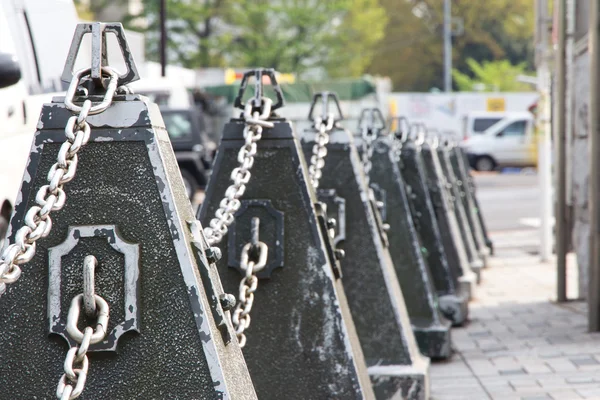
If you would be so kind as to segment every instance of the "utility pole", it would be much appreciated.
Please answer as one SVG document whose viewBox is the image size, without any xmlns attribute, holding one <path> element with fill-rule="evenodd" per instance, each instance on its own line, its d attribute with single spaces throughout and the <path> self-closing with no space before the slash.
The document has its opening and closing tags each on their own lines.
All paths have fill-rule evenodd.
<svg viewBox="0 0 600 400">
<path fill-rule="evenodd" d="M 548 0 L 536 0 L 536 61 L 538 81 L 538 93 L 540 94 L 537 126 L 538 130 L 538 182 L 540 189 L 540 218 L 541 222 L 540 231 L 540 256 L 542 261 L 548 261 L 552 254 L 552 228 L 551 224 L 552 214 L 552 187 L 551 164 L 551 107 L 550 90 L 551 78 L 550 73 L 548 40 L 549 33 Z"/>
<path fill-rule="evenodd" d="M 555 122 L 556 122 L 554 139 L 555 143 L 556 167 L 555 171 L 557 184 L 556 191 L 555 230 L 555 238 L 557 261 L 557 302 L 567 301 L 566 277 L 566 258 L 568 247 L 568 237 L 566 193 L 567 192 L 566 179 L 566 94 L 566 0 L 557 0 L 557 26 L 558 46 L 555 54 L 556 70 L 556 89 L 554 98 L 555 104 Z"/>
<path fill-rule="evenodd" d="M 600 214 L 599 194 L 600 188 L 600 156 L 600 117 L 599 109 L 600 99 L 600 41 L 599 24 L 600 0 L 591 0 L 589 35 L 589 42 L 588 49 L 590 61 L 590 75 L 589 122 L 590 167 L 589 184 L 590 244 L 588 299 L 588 328 L 590 332 L 600 331 L 600 228 L 599 222 Z"/>
<path fill-rule="evenodd" d="M 167 43 L 166 20 L 166 0 L 160 0 L 160 52 L 161 72 L 161 76 L 164 77 L 166 76 L 166 68 L 167 60 L 166 51 Z"/>
<path fill-rule="evenodd" d="M 444 24 L 443 28 L 444 52 L 444 92 L 452 92 L 452 79 L 451 75 L 452 69 L 452 30 L 451 7 L 451 0 L 444 0 Z"/>
</svg>

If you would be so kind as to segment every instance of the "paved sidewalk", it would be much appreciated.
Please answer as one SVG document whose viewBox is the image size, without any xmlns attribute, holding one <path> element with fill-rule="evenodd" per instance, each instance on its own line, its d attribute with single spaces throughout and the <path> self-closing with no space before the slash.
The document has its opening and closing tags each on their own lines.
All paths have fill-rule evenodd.
<svg viewBox="0 0 600 400">
<path fill-rule="evenodd" d="M 453 399 L 480 400 L 490 399 L 499 400 L 543 400 L 600 399 L 600 333 L 587 334 L 585 302 L 571 302 L 559 305 L 553 302 L 555 295 L 555 263 L 539 263 L 539 256 L 526 253 L 530 246 L 516 247 L 515 238 L 528 233 L 516 232 L 504 237 L 495 237 L 498 247 L 497 256 L 491 259 L 491 267 L 483 271 L 483 281 L 470 305 L 470 322 L 466 327 L 453 329 L 452 338 L 456 352 L 450 361 L 433 363 L 431 369 L 432 398 L 436 400 L 449 400 Z M 569 265 L 569 282 L 576 283 L 575 265 Z M 569 284 L 569 296 L 576 295 L 573 287 Z"/>
</svg>

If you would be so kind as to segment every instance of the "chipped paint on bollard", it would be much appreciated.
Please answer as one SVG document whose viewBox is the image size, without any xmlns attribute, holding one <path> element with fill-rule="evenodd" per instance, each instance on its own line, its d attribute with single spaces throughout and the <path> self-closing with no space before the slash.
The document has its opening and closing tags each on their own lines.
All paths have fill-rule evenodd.
<svg viewBox="0 0 600 400">
<path fill-rule="evenodd" d="M 219 300 L 224 293 L 205 255 L 206 242 L 202 233 L 194 234 L 189 222 L 195 219 L 158 106 L 142 96 L 130 94 L 124 85 L 139 78 L 121 24 L 83 23 L 77 26 L 62 77 L 71 82 L 65 96 L 43 106 L 8 235 L 11 243 L 2 255 L 2 292 L 7 281 L 5 265 L 14 270 L 14 248 L 21 252 L 24 274 L 18 283 L 13 272 L 9 288 L 0 301 L 0 335 L 6 339 L 0 346 L 0 387 L 11 399 L 58 398 L 114 399 L 164 398 L 174 393 L 184 399 L 257 399 L 240 347 L 231 339 L 235 332 L 226 318 Z M 127 68 L 121 76 L 107 64 L 106 36 L 109 32 L 115 35 Z M 91 32 L 92 66 L 74 73 L 73 69 L 82 37 Z"/>
<path fill-rule="evenodd" d="M 447 149 L 436 139 L 432 145 L 436 149 L 442 172 L 442 178 L 445 183 L 445 187 L 447 191 L 449 199 L 454 207 L 457 222 L 465 247 L 466 252 L 471 268 L 477 275 L 477 282 L 479 283 L 481 279 L 481 270 L 485 265 L 485 259 L 481 257 L 476 247 L 474 239 L 467 220 L 466 212 L 461 199 L 460 191 L 456 185 L 456 179 L 450 161 Z"/>
<path fill-rule="evenodd" d="M 427 184 L 427 180 L 422 158 L 420 153 L 421 149 L 413 140 L 406 139 L 402 142 L 399 138 L 400 156 L 398 163 L 407 188 L 409 201 L 412 205 L 412 214 L 415 225 L 425 249 L 425 256 L 431 271 L 434 285 L 437 291 L 439 307 L 442 313 L 455 325 L 462 325 L 468 318 L 468 307 L 469 295 L 459 283 L 460 274 L 454 269 L 450 268 L 448 258 L 443 244 L 442 237 Z"/>
<path fill-rule="evenodd" d="M 441 234 L 443 244 L 448 260 L 451 269 L 455 271 L 464 292 L 472 299 L 477 278 L 475 274 L 472 270 L 466 253 L 465 246 L 458 225 L 454 208 L 452 203 L 448 196 L 444 182 L 441 178 L 442 177 L 441 166 L 436 151 L 432 151 L 429 143 L 422 139 L 417 139 L 417 143 L 421 148 L 421 155 L 425 169 L 427 184 Z"/>
<path fill-rule="evenodd" d="M 387 246 L 387 238 L 377 212 L 374 198 L 370 196 L 360 160 L 351 133 L 337 128 L 330 132 L 327 157 L 319 187 L 322 194 L 334 191 L 336 197 L 344 200 L 344 220 L 345 238 L 338 243 L 346 254 L 341 263 L 344 276 L 342 280 L 354 322 L 367 364 L 377 399 L 427 399 L 429 395 L 429 383 L 428 379 L 429 359 L 419 353 L 402 293 Z M 315 132 L 308 131 L 303 134 L 302 145 L 306 157 L 310 157 L 314 143 Z M 327 203 L 328 211 L 337 210 L 337 206 L 331 201 Z M 332 215 L 340 215 L 334 211 Z"/>
<path fill-rule="evenodd" d="M 273 262 L 272 268 L 259 277 L 251 315 L 252 323 L 246 331 L 247 343 L 243 350 L 259 399 L 319 399 L 323 398 L 370 399 L 374 397 L 365 362 L 352 320 L 335 260 L 328 257 L 328 235 L 320 227 L 315 206 L 317 200 L 313 190 L 309 188 L 307 168 L 290 122 L 271 114 L 269 121 L 274 124 L 273 128 L 264 128 L 254 159 L 251 178 L 241 199 L 242 205 L 227 235 L 219 245 L 223 255 L 218 265 L 222 283 L 227 291 L 237 293 L 243 275 L 237 270 L 240 247 L 249 240 L 251 217 L 260 217 L 260 237 L 269 247 L 268 263 Z M 244 143 L 244 119 L 233 118 L 225 127 L 207 188 L 205 200 L 197 216 L 203 221 L 209 221 L 214 214 L 229 184 L 230 172 L 238 166 L 238 152 Z M 277 222 L 275 215 L 281 215 L 281 223 Z"/>
<path fill-rule="evenodd" d="M 26 266 L 27 273 L 0 299 L 0 330 L 2 337 L 14 339 L 4 341 L 0 353 L 0 386 L 15 399 L 54 397 L 69 345 L 62 330 L 71 299 L 82 291 L 82 262 L 87 253 L 97 257 L 96 289 L 110 304 L 109 332 L 127 331 L 121 335 L 109 336 L 110 341 L 91 346 L 88 352 L 91 372 L 87 379 L 83 396 L 87 399 L 126 398 L 163 398 L 174 392 L 183 398 L 208 399 L 238 398 L 256 399 L 255 393 L 239 346 L 228 339 L 234 334 L 231 324 L 225 322 L 218 301 L 218 281 L 203 281 L 197 271 L 211 268 L 202 252 L 196 251 L 192 245 L 193 238 L 186 221 L 194 218 L 167 133 L 157 106 L 139 95 L 118 95 L 106 112 L 86 118 L 91 127 L 90 142 L 80 151 L 76 177 L 66 186 L 67 198 L 64 208 L 52 215 L 53 227 L 49 236 L 38 241 L 36 255 Z M 37 190 L 47 182 L 47 175 L 65 138 L 65 126 L 72 113 L 66 109 L 62 98 L 55 98 L 54 102 L 43 107 L 11 227 L 13 234 L 22 224 L 26 211 L 34 204 Z M 12 373 L 19 375 L 18 381 L 11 377 Z"/>
</svg>

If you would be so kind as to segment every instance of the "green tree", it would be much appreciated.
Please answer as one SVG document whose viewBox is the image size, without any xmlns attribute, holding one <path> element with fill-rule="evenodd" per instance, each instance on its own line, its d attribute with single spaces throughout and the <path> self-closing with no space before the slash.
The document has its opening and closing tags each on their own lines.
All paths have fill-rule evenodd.
<svg viewBox="0 0 600 400">
<path fill-rule="evenodd" d="M 380 0 L 389 18 L 384 40 L 379 43 L 373 61 L 368 69 L 370 73 L 391 76 L 395 90 L 412 91 L 427 91 L 434 87 L 442 88 L 443 70 L 443 49 L 442 45 L 443 19 L 443 0 Z M 514 65 L 525 63 L 527 69 L 531 69 L 533 61 L 533 6 L 531 0 L 494 0 L 484 1 L 462 0 L 452 0 L 452 16 L 461 19 L 464 26 L 463 35 L 453 37 L 453 66 L 463 73 L 472 74 L 466 59 L 471 58 L 478 62 L 507 60 Z"/>
<path fill-rule="evenodd" d="M 167 13 L 169 36 L 168 42 L 170 59 L 176 63 L 190 68 L 203 67 L 251 67 L 258 66 L 269 67 L 288 72 L 322 71 L 331 76 L 359 76 L 367 68 L 374 53 L 374 46 L 383 38 L 386 20 L 385 11 L 379 4 L 379 0 L 215 0 L 195 1 L 167 0 Z M 143 15 L 148 21 L 146 28 L 148 46 L 147 58 L 158 60 L 158 11 L 158 1 L 146 0 Z M 140 16 L 130 16 L 130 21 Z"/>
<path fill-rule="evenodd" d="M 480 63 L 469 57 L 466 62 L 473 77 L 461 72 L 454 68 L 452 72 L 455 84 L 459 91 L 470 91 L 477 90 L 479 85 L 485 91 L 529 91 L 534 89 L 528 84 L 517 81 L 517 76 L 527 74 L 525 62 L 515 65 L 511 64 L 508 60 L 496 61 L 485 61 Z"/>
</svg>

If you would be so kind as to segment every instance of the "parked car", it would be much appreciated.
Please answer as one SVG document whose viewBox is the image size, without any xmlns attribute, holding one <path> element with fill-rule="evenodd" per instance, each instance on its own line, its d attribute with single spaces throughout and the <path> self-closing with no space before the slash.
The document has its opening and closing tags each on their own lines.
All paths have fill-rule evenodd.
<svg viewBox="0 0 600 400">
<path fill-rule="evenodd" d="M 503 112 L 485 112 L 479 111 L 477 112 L 471 112 L 463 117 L 463 139 L 467 139 L 475 134 L 480 134 L 509 115 L 509 113 Z"/>
<path fill-rule="evenodd" d="M 534 120 L 532 114 L 527 112 L 509 113 L 479 134 L 474 134 L 464 140 L 461 144 L 467 151 L 471 167 L 478 171 L 491 171 L 500 167 L 531 167 L 536 165 L 535 149 Z"/>
<path fill-rule="evenodd" d="M 196 191 L 205 187 L 208 179 L 208 171 L 211 167 L 213 154 L 213 150 L 217 145 L 211 142 L 206 133 L 202 116 L 200 112 L 194 108 L 186 109 L 178 109 L 160 108 L 175 154 L 188 195 L 192 199 Z"/>
</svg>

